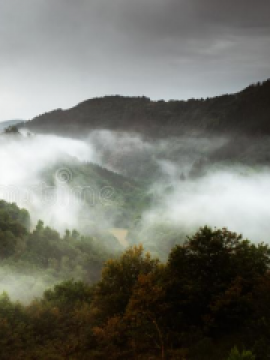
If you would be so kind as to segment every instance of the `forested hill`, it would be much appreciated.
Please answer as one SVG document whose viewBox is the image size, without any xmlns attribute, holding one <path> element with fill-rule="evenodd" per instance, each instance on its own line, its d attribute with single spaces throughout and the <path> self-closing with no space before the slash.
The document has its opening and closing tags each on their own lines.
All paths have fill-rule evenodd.
<svg viewBox="0 0 270 360">
<path fill-rule="evenodd" d="M 153 101 L 145 97 L 133 97 L 109 96 L 87 100 L 68 110 L 59 109 L 38 116 L 27 123 L 27 127 L 34 131 L 46 133 L 55 133 L 69 135 L 83 135 L 88 130 L 105 128 L 114 130 L 137 131 L 147 134 L 158 135 L 182 134 L 187 131 L 205 131 L 217 133 L 240 133 L 248 135 L 270 134 L 270 78 L 267 81 L 250 86 L 238 93 L 205 99 L 191 99 L 187 101 Z"/>
</svg>

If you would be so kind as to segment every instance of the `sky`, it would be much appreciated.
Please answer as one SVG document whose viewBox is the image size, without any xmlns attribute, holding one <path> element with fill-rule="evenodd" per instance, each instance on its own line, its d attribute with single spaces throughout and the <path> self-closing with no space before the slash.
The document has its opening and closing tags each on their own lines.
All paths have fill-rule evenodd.
<svg viewBox="0 0 270 360">
<path fill-rule="evenodd" d="M 58 108 L 69 108 L 84 100 L 94 97 L 117 94 L 132 96 L 148 96 L 153 99 L 180 99 L 208 97 L 238 91 L 250 84 L 270 78 L 270 0 L 54 0 L 0 0 L 0 121 L 15 119 L 30 119 L 39 114 Z"/>
</svg>

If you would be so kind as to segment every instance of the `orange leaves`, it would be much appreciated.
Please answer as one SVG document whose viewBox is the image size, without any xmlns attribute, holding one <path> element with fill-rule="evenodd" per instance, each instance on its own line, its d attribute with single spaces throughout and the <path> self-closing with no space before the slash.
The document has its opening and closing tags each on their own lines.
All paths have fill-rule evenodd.
<svg viewBox="0 0 270 360">
<path fill-rule="evenodd" d="M 114 341 L 116 339 L 120 336 L 122 325 L 121 327 L 122 320 L 120 317 L 116 316 L 111 318 L 107 321 L 107 323 L 102 327 L 94 327 L 93 330 L 94 335 L 101 341 L 110 342 Z"/>
<path fill-rule="evenodd" d="M 164 291 L 161 286 L 154 283 L 153 274 L 148 274 L 146 275 L 142 274 L 138 276 L 138 281 L 133 291 L 133 293 L 130 299 L 128 307 L 127 312 L 139 311 L 141 312 L 154 311 L 155 307 L 159 305 L 159 303 L 164 295 Z"/>
</svg>

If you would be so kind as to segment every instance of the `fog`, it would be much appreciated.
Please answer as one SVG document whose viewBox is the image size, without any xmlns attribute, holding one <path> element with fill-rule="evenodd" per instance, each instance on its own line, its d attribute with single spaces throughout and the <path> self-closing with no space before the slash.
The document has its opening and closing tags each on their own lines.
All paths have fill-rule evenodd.
<svg viewBox="0 0 270 360">
<path fill-rule="evenodd" d="M 166 229 L 165 234 L 160 241 L 166 242 L 166 230 L 171 229 L 180 234 L 177 242 L 181 243 L 185 239 L 185 235 L 191 235 L 204 225 L 220 228 L 226 227 L 231 230 L 241 234 L 252 241 L 270 243 L 269 235 L 270 229 L 269 217 L 270 207 L 270 195 L 268 190 L 270 185 L 270 175 L 269 166 L 261 162 L 250 164 L 233 161 L 215 161 L 213 155 L 228 143 L 230 139 L 221 137 L 184 137 L 165 139 L 145 139 L 137 134 L 117 133 L 106 131 L 99 131 L 89 135 L 91 140 L 99 150 L 100 157 L 105 165 L 118 172 L 148 181 L 148 190 L 153 198 L 153 202 L 149 208 L 144 211 L 139 222 L 129 237 L 132 243 L 143 242 L 146 248 L 159 252 L 164 250 L 164 244 L 160 244 L 157 234 Z M 247 147 L 246 152 L 257 160 L 258 154 L 263 158 L 267 153 L 269 139 L 265 139 L 265 150 L 263 144 L 259 144 L 259 152 L 253 139 L 249 139 L 249 145 L 254 148 L 252 155 Z"/>
<path fill-rule="evenodd" d="M 160 223 L 166 226 L 181 230 L 181 233 L 191 235 L 201 227 L 205 225 L 220 228 L 226 227 L 232 231 L 236 232 L 255 242 L 263 242 L 270 243 L 269 235 L 270 231 L 269 213 L 270 211 L 270 196 L 269 192 L 270 182 L 270 171 L 262 170 L 256 173 L 248 173 L 248 171 L 240 167 L 238 169 L 234 169 L 213 170 L 200 178 L 183 181 L 174 184 L 170 189 L 170 191 L 162 194 L 159 189 L 156 196 L 157 200 L 154 206 L 143 214 L 141 222 L 141 231 L 145 232 Z M 154 239 L 147 238 L 148 240 L 153 246 Z"/>
<path fill-rule="evenodd" d="M 163 180 L 167 182 L 178 179 L 183 175 L 188 175 L 195 163 L 208 158 L 212 154 L 228 142 L 228 138 L 222 137 L 188 136 L 169 138 L 154 138 L 144 137 L 138 133 L 114 132 L 107 130 L 98 130 L 90 133 L 87 139 L 90 144 L 96 148 L 99 155 L 99 162 L 104 166 L 112 170 L 130 177 L 139 179 L 157 185 Z"/>
<path fill-rule="evenodd" d="M 43 294 L 44 290 L 51 287 L 57 283 L 51 276 L 45 275 L 40 271 L 35 270 L 35 272 L 31 271 L 32 269 L 25 271 L 28 269 L 23 269 L 23 271 L 19 271 L 8 266 L 2 266 L 0 269 L 0 291 L 8 293 L 9 297 L 14 300 L 18 300 L 23 303 L 28 303 L 33 299 L 39 297 Z"/>
<path fill-rule="evenodd" d="M 25 186 L 34 183 L 39 177 L 41 172 L 49 166 L 66 159 L 66 156 L 74 157 L 80 161 L 95 161 L 97 158 L 94 148 L 82 141 L 54 136 L 36 135 L 31 135 L 30 137 L 4 136 L 0 137 L 0 155 L 1 185 L 7 186 L 12 185 Z"/>
<path fill-rule="evenodd" d="M 90 234 L 93 230 L 106 231 L 116 227 L 128 231 L 127 240 L 130 244 L 143 243 L 144 247 L 165 260 L 172 246 L 185 240 L 187 235 L 191 235 L 204 225 L 220 228 L 225 227 L 240 234 L 254 242 L 269 242 L 270 224 L 269 220 L 270 206 L 270 173 L 268 165 L 256 164 L 252 167 L 242 163 L 214 160 L 214 155 L 228 144 L 229 139 L 220 137 L 195 136 L 164 139 L 146 138 L 138 134 L 98 130 L 85 135 L 85 139 L 78 140 L 56 136 L 28 134 L 0 136 L 0 198 L 10 202 L 14 202 L 30 211 L 32 230 L 40 219 L 63 234 L 66 229 L 77 229 L 83 233 Z M 77 181 L 74 171 L 79 165 L 82 169 L 93 163 L 122 176 L 124 183 L 134 181 L 150 200 L 140 207 L 140 199 L 134 198 L 130 207 L 138 207 L 138 218 L 132 218 L 129 226 L 114 221 L 121 211 L 124 219 L 125 208 L 116 203 L 109 207 L 102 203 L 93 203 L 91 207 L 76 189 L 77 185 L 82 183 L 85 187 L 99 191 L 90 175 L 82 172 L 81 183 Z M 7 290 L 13 298 L 22 298 L 22 294 L 27 287 L 28 296 L 26 300 L 41 294 L 43 290 L 54 283 L 52 279 L 43 277 L 40 272 L 19 275 L 16 269 L 11 270 L 4 264 L 0 269 L 0 289 Z M 112 197 L 114 189 L 110 189 L 107 200 Z M 101 176 L 107 176 L 105 171 Z"/>
<path fill-rule="evenodd" d="M 210 225 L 216 227 L 226 227 L 241 233 L 255 241 L 268 241 L 270 226 L 268 219 L 270 207 L 270 196 L 267 191 L 270 184 L 270 173 L 267 167 L 252 169 L 241 164 L 214 164 L 208 161 L 212 154 L 223 146 L 229 140 L 224 138 L 191 137 L 168 139 L 147 139 L 137 134 L 121 133 L 102 130 L 92 132 L 83 140 L 78 140 L 48 135 L 37 135 L 18 137 L 10 137 L 2 136 L 0 140 L 0 193 L 3 200 L 13 201 L 29 210 L 34 224 L 40 217 L 47 225 L 52 225 L 59 231 L 78 226 L 82 210 L 92 212 L 94 207 L 86 209 L 83 201 L 78 201 L 77 194 L 71 190 L 73 177 L 72 168 L 60 166 L 67 162 L 94 163 L 128 177 L 138 179 L 146 184 L 148 191 L 153 197 L 153 203 L 142 213 L 142 222 L 147 226 L 152 223 L 158 223 L 160 219 L 189 232 L 203 225 Z M 50 189 L 56 191 L 47 198 L 45 185 L 46 171 L 54 168 L 55 181 Z M 201 172 L 194 177 L 194 169 L 199 162 Z"/>
<path fill-rule="evenodd" d="M 16 202 L 19 206 L 24 207 L 30 211 L 33 227 L 40 218 L 48 225 L 51 225 L 61 232 L 68 228 L 74 228 L 78 223 L 78 219 L 80 215 L 80 199 L 76 199 L 73 189 L 69 185 L 73 176 L 72 171 L 68 166 L 60 167 L 68 161 L 91 162 L 96 162 L 98 158 L 94 148 L 90 144 L 83 141 L 53 136 L 39 135 L 31 135 L 30 137 L 26 136 L 2 136 L 0 140 L 0 169 L 1 173 L 0 184 L 0 190 L 1 198 L 9 202 Z M 50 172 L 55 168 L 53 175 L 54 179 L 46 182 L 46 172 Z"/>
<path fill-rule="evenodd" d="M 183 234 L 192 234 L 202 226 L 206 225 L 219 228 L 226 227 L 233 231 L 237 232 L 255 242 L 270 242 L 269 236 L 270 230 L 269 214 L 270 210 L 270 195 L 268 190 L 270 186 L 270 174 L 269 167 L 260 163 L 250 166 L 242 163 L 223 161 L 212 161 L 212 156 L 228 143 L 229 139 L 221 137 L 184 137 L 165 139 L 145 139 L 137 134 L 119 133 L 114 133 L 107 131 L 97 131 L 89 135 L 90 142 L 99 149 L 100 159 L 105 165 L 118 172 L 148 181 L 148 191 L 153 197 L 153 204 L 141 215 L 140 226 L 135 229 L 143 236 L 136 236 L 137 240 L 145 242 L 146 246 L 155 244 L 157 249 L 159 245 L 152 230 L 160 225 L 179 230 Z M 254 141 L 250 139 L 250 146 Z M 262 146 L 259 151 L 263 153 Z"/>
</svg>

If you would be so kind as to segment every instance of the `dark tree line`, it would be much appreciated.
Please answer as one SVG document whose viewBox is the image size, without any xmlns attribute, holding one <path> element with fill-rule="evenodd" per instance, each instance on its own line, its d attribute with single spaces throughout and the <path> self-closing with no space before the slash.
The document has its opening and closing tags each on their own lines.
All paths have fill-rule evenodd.
<svg viewBox="0 0 270 360">
<path fill-rule="evenodd" d="M 31 234 L 18 222 L 18 227 L 14 227 L 13 221 L 5 219 L 0 225 L 10 227 L 7 231 L 26 239 L 26 250 L 22 252 L 32 260 L 39 255 L 43 268 L 55 266 L 58 272 L 62 255 L 71 260 L 75 253 L 83 252 L 83 257 L 74 258 L 82 267 L 84 281 L 67 280 L 46 291 L 41 299 L 37 299 L 26 305 L 11 301 L 7 294 L 3 294 L 0 300 L 0 359 L 146 359 L 221 360 L 266 360 L 269 354 L 270 318 L 269 302 L 270 298 L 269 249 L 265 244 L 255 244 L 226 229 L 213 229 L 204 227 L 182 245 L 173 247 L 165 264 L 144 251 L 141 246 L 129 248 L 123 254 L 108 261 L 104 265 L 100 279 L 93 284 L 95 264 L 101 264 L 104 254 L 95 252 L 95 248 L 89 239 L 83 238 L 76 232 L 69 232 L 63 237 L 53 230 L 45 227 L 41 221 Z M 71 268 L 68 274 L 71 278 L 76 269 Z M 9 237 L 4 241 L 9 244 Z"/>
<path fill-rule="evenodd" d="M 86 131 L 97 129 L 104 129 L 130 131 L 137 131 L 146 135 L 154 136 L 169 136 L 182 135 L 191 131 L 219 134 L 232 134 L 254 136 L 270 134 L 270 127 L 269 123 L 270 107 L 269 99 L 270 93 L 270 80 L 249 86 L 241 92 L 234 94 L 230 94 L 204 99 L 191 99 L 187 101 L 172 100 L 168 101 L 153 101 L 145 97 L 133 97 L 111 96 L 87 100 L 68 110 L 59 109 L 38 116 L 24 126 L 34 131 L 74 135 L 84 135 Z"/>
</svg>

